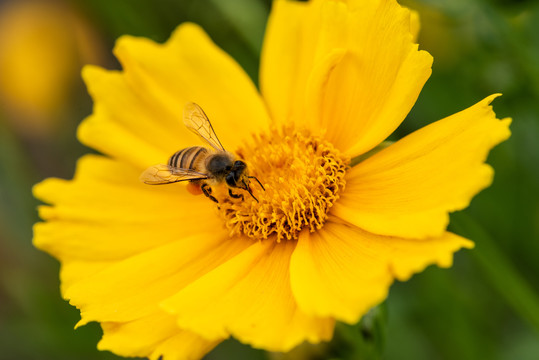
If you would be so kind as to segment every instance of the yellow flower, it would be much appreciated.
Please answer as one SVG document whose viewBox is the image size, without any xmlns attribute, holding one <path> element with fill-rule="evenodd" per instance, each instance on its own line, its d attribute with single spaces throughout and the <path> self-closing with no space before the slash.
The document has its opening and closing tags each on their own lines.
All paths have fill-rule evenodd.
<svg viewBox="0 0 539 360">
<path fill-rule="evenodd" d="M 67 6 L 55 2 L 43 1 L 21 1 L 1 3 L 0 18 L 0 104 L 9 115 L 8 119 L 23 133 L 30 135 L 41 135 L 49 133 L 57 124 L 59 114 L 72 98 L 69 94 L 79 78 L 81 64 L 102 62 L 102 47 L 94 31 L 84 19 Z"/>
<path fill-rule="evenodd" d="M 95 102 L 94 113 L 80 125 L 79 140 L 106 155 L 87 155 L 79 161 L 74 180 L 49 179 L 34 187 L 35 196 L 52 205 L 40 207 L 40 215 L 46 222 L 35 224 L 35 245 L 61 260 L 62 295 L 82 311 L 80 325 L 97 320 L 105 332 L 98 346 L 121 355 L 170 359 L 199 358 L 230 335 L 249 345 L 273 351 L 287 351 L 305 341 L 316 343 L 331 338 L 335 320 L 354 323 L 373 306 L 384 300 L 394 279 L 405 280 L 430 264 L 450 267 L 453 253 L 463 247 L 473 247 L 472 242 L 446 231 L 449 212 L 465 208 L 476 193 L 490 184 L 494 171 L 484 163 L 490 148 L 509 137 L 509 119 L 499 121 L 489 105 L 495 96 L 491 96 L 468 109 L 427 126 L 349 168 L 349 160 L 376 148 L 404 120 L 431 72 L 432 57 L 414 43 L 418 27 L 417 16 L 391 0 L 347 1 L 319 0 L 308 3 L 279 0 L 274 3 L 265 38 L 260 75 L 261 94 L 238 65 L 193 24 L 182 24 L 164 46 L 142 38 L 122 37 L 114 50 L 124 70 L 110 71 L 88 66 L 83 74 Z M 137 179 L 144 168 L 165 162 L 178 149 L 199 144 L 181 122 L 183 106 L 191 100 L 202 106 L 225 148 L 244 159 L 266 190 L 253 185 L 254 198 L 234 199 L 214 188 L 219 204 L 189 193 L 182 183 L 156 187 L 143 184 Z"/>
</svg>

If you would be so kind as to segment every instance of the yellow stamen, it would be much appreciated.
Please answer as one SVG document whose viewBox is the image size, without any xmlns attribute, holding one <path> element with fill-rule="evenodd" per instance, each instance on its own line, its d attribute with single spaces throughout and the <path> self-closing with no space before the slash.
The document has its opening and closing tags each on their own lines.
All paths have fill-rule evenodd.
<svg viewBox="0 0 539 360">
<path fill-rule="evenodd" d="M 350 160 L 329 143 L 318 137 L 296 131 L 290 128 L 285 128 L 280 130 L 272 130 L 268 133 L 256 137 L 253 144 L 244 146 L 237 151 L 238 156 L 247 163 L 251 174 L 256 176 L 265 187 L 264 192 L 256 182 L 251 182 L 251 187 L 259 203 L 246 193 L 243 200 L 226 197 L 220 199 L 220 212 L 231 235 L 242 234 L 258 239 L 266 239 L 274 236 L 279 243 L 282 239 L 295 240 L 303 229 L 307 228 L 312 232 L 322 227 L 327 217 L 328 210 L 338 198 L 345 185 L 344 175 Z"/>
</svg>

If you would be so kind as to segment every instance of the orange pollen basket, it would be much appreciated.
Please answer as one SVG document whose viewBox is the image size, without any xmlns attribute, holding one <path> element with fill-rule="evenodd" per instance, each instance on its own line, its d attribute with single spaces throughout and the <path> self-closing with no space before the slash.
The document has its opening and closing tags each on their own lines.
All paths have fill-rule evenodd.
<svg viewBox="0 0 539 360">
<path fill-rule="evenodd" d="M 321 228 L 328 216 L 329 210 L 345 186 L 345 175 L 350 159 L 343 155 L 329 143 L 318 137 L 296 131 L 287 127 L 279 130 L 272 129 L 269 133 L 257 136 L 252 144 L 239 148 L 236 154 L 247 163 L 250 174 L 256 176 L 264 186 L 265 192 L 256 181 L 251 180 L 251 188 L 259 203 L 246 193 L 243 200 L 225 196 L 219 197 L 219 211 L 231 235 L 245 235 L 251 238 L 260 240 L 269 238 L 277 241 L 286 240 L 296 240 L 303 228 L 313 232 Z"/>
</svg>

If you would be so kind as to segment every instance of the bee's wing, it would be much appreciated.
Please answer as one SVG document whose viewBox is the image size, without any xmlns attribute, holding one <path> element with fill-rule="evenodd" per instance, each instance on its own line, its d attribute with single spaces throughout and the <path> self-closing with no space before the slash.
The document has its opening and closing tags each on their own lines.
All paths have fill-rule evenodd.
<svg viewBox="0 0 539 360">
<path fill-rule="evenodd" d="M 200 106 L 191 102 L 185 105 L 184 112 L 184 123 L 188 129 L 195 133 L 201 138 L 208 144 L 218 151 L 225 151 L 216 134 L 208 118 Z"/>
<path fill-rule="evenodd" d="M 189 180 L 201 180 L 209 178 L 207 175 L 194 171 L 190 169 L 176 168 L 168 165 L 160 164 L 158 165 L 152 166 L 145 170 L 140 176 L 140 180 L 146 184 L 155 185 L 172 183 Z"/>
</svg>

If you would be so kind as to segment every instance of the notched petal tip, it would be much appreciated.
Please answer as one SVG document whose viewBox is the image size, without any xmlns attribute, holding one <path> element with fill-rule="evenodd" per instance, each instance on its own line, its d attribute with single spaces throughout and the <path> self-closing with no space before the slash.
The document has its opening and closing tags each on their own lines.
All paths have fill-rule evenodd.
<svg viewBox="0 0 539 360">
<path fill-rule="evenodd" d="M 490 135 L 489 139 L 490 143 L 490 147 L 485 154 L 488 155 L 488 150 L 494 147 L 500 143 L 508 139 L 511 135 L 510 126 L 512 122 L 512 118 L 506 117 L 507 118 L 498 119 L 496 114 L 493 109 L 492 102 L 497 98 L 503 95 L 500 93 L 496 93 L 487 97 L 474 106 L 483 106 L 486 112 L 486 116 L 493 120 L 489 130 L 490 130 Z M 485 158 L 486 161 L 486 155 Z"/>
<path fill-rule="evenodd" d="M 481 103 L 486 103 L 487 105 L 491 105 L 492 102 L 497 98 L 502 96 L 504 94 L 500 93 L 494 93 L 482 100 Z"/>
<path fill-rule="evenodd" d="M 103 72 L 109 71 L 101 67 L 96 65 L 88 64 L 83 67 L 81 71 L 81 75 L 84 81 L 87 85 L 92 82 L 92 79 L 96 76 L 98 76 Z"/>
<path fill-rule="evenodd" d="M 117 39 L 115 45 L 113 49 L 113 54 L 119 59 L 121 64 L 124 65 L 123 61 L 126 57 L 125 55 L 129 54 L 129 49 L 133 47 L 144 46 L 160 47 L 164 44 L 157 43 L 150 39 L 143 37 L 138 37 L 130 35 L 123 35 Z"/>
<path fill-rule="evenodd" d="M 405 251 L 407 255 L 405 259 L 401 258 L 396 258 L 390 264 L 389 268 L 391 273 L 394 278 L 400 281 L 407 281 L 416 273 L 424 271 L 428 266 L 435 265 L 441 268 L 450 268 L 453 264 L 454 254 L 462 249 L 472 249 L 475 245 L 472 241 L 452 233 L 446 232 L 440 238 L 435 238 L 428 242 L 420 241 L 416 243 L 409 241 L 403 242 L 401 251 Z M 411 248 L 415 252 L 407 253 Z"/>
<path fill-rule="evenodd" d="M 32 193 L 35 198 L 47 204 L 54 204 L 55 200 L 61 192 L 62 188 L 70 181 L 64 179 L 56 178 L 48 178 L 32 186 Z M 42 207 L 38 207 L 39 210 Z"/>
<path fill-rule="evenodd" d="M 32 193 L 32 194 L 36 199 L 41 200 L 43 199 L 43 194 L 44 190 L 46 193 L 46 185 L 51 179 L 52 178 L 48 178 L 38 183 L 33 185 L 31 189 Z"/>
<path fill-rule="evenodd" d="M 116 43 L 113 50 L 114 55 L 121 60 L 123 60 L 130 56 L 131 51 L 129 50 L 133 47 L 146 46 L 157 48 L 172 46 L 177 43 L 189 38 L 208 37 L 203 28 L 196 24 L 191 22 L 184 22 L 176 27 L 167 41 L 163 43 L 157 43 L 150 39 L 143 37 L 138 37 L 130 35 L 123 35 L 117 39 Z"/>
<path fill-rule="evenodd" d="M 500 94 L 494 94 L 467 109 L 431 124 L 407 136 L 355 166 L 348 174 L 346 190 L 332 210 L 333 214 L 363 229 L 378 234 L 411 238 L 424 238 L 441 235 L 449 223 L 448 213 L 466 208 L 476 194 L 487 187 L 492 183 L 494 172 L 491 166 L 485 163 L 492 148 L 509 137 L 511 133 L 509 129 L 510 119 L 498 120 L 490 104 Z"/>
<path fill-rule="evenodd" d="M 81 314 L 81 319 L 75 324 L 74 328 L 75 330 L 81 327 L 86 325 L 93 320 L 85 320 L 82 316 L 82 312 Z M 70 303 L 70 305 L 71 305 L 73 306 L 74 305 Z"/>
<path fill-rule="evenodd" d="M 202 27 L 195 23 L 189 22 L 185 22 L 176 27 L 167 43 L 171 43 L 176 42 L 177 38 L 184 37 L 189 37 L 195 34 L 199 36 L 208 36 Z"/>
</svg>

